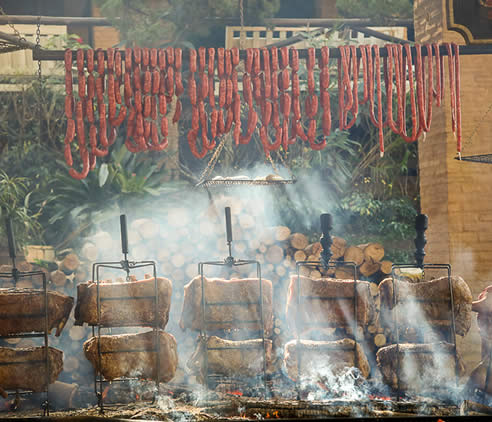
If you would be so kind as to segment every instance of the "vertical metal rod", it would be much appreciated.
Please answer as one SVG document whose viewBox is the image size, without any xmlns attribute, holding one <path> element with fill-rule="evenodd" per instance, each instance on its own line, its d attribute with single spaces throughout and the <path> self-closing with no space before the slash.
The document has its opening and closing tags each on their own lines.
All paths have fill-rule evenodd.
<svg viewBox="0 0 492 422">
<path fill-rule="evenodd" d="M 98 362 L 98 367 L 102 369 L 101 336 L 101 309 L 100 292 L 99 265 L 95 264 L 96 270 L 96 289 L 97 311 L 97 340 Z M 103 376 L 100 370 L 95 371 L 97 372 L 99 379 L 99 393 L 98 397 L 100 410 L 100 414 L 104 414 L 104 408 L 103 385 Z"/>
<path fill-rule="evenodd" d="M 320 242 L 323 248 L 321 255 L 321 262 L 325 270 L 328 268 L 329 262 L 332 256 L 331 246 L 333 242 L 331 235 L 332 225 L 332 217 L 329 213 L 325 213 L 320 215 L 320 222 L 322 234 L 320 238 Z"/>
<path fill-rule="evenodd" d="M 487 391 L 490 380 L 492 376 L 492 347 L 491 349 L 489 345 L 490 350 L 489 351 L 489 361 L 487 367 L 486 375 L 484 384 L 484 388 L 482 392 L 481 399 L 482 397 L 482 404 L 487 404 L 486 402 L 486 398 L 488 395 Z"/>
<path fill-rule="evenodd" d="M 232 257 L 232 234 L 231 215 L 231 211 L 230 207 L 226 207 L 225 210 L 226 230 L 226 237 L 229 251 L 229 255 L 228 259 L 230 260 Z"/>
<path fill-rule="evenodd" d="M 264 319 L 263 288 L 263 283 L 261 275 L 261 268 L 259 262 L 256 262 L 257 270 L 257 275 L 259 282 L 259 291 L 260 299 L 259 297 L 260 313 L 261 329 L 263 352 L 263 380 L 264 384 L 265 396 L 267 395 L 267 370 L 266 355 L 265 332 Z M 272 287 L 273 290 L 273 284 Z"/>
<path fill-rule="evenodd" d="M 7 217 L 5 221 L 6 225 L 6 230 L 8 245 L 9 253 L 12 263 L 12 276 L 14 283 L 15 288 L 19 277 L 18 271 L 16 267 L 16 246 L 13 228 L 11 217 Z"/>
<path fill-rule="evenodd" d="M 301 308 L 300 304 L 301 300 L 301 288 L 300 271 L 300 267 L 299 263 L 296 264 L 297 274 L 297 304 L 295 324 L 296 330 L 296 342 L 297 364 L 297 375 L 296 382 L 297 400 L 301 400 L 300 393 L 300 388 L 301 366 L 301 352 L 300 341 L 301 319 Z"/>
<path fill-rule="evenodd" d="M 354 262 L 353 268 L 354 290 L 353 300 L 354 314 L 353 334 L 354 336 L 354 366 L 358 368 L 358 362 L 357 345 L 359 341 L 358 336 L 357 313 L 357 303 L 358 299 L 357 282 L 358 282 L 356 274 L 356 266 Z"/>
<path fill-rule="evenodd" d="M 200 332 L 200 339 L 203 343 L 204 351 L 204 364 L 205 384 L 207 389 L 211 388 L 209 384 L 208 361 L 208 338 L 205 313 L 207 303 L 205 297 L 204 267 L 201 262 L 199 265 L 199 271 L 201 279 L 201 292 L 202 324 Z"/>
<path fill-rule="evenodd" d="M 45 361 L 45 368 L 46 374 L 45 378 L 46 386 L 46 390 L 45 415 L 49 417 L 49 390 L 50 372 L 49 349 L 49 340 L 48 338 L 49 328 L 48 311 L 49 313 L 48 304 L 48 299 L 47 282 L 45 272 L 42 275 L 44 298 L 44 341 L 45 349 L 44 353 Z"/>
<path fill-rule="evenodd" d="M 394 327 L 393 331 L 395 334 L 396 347 L 397 369 L 397 401 L 399 401 L 401 394 L 400 375 L 401 365 L 401 361 L 399 353 L 400 348 L 399 335 L 399 313 L 397 305 L 399 300 L 398 293 L 398 281 L 395 275 L 395 267 L 393 266 L 391 274 L 392 275 L 393 291 L 393 317 Z"/>
<path fill-rule="evenodd" d="M 155 263 L 153 263 L 154 289 L 154 325 L 153 329 L 154 333 L 154 340 L 155 344 L 153 349 L 156 350 L 156 377 L 155 381 L 156 385 L 156 394 L 159 395 L 160 390 L 159 386 L 160 380 L 160 338 L 159 334 L 160 334 L 158 313 L 159 305 L 159 295 L 157 278 L 156 267 Z M 156 398 L 154 394 L 154 403 Z"/>
<path fill-rule="evenodd" d="M 121 216 L 120 214 L 120 225 L 121 239 L 122 253 L 126 256 L 128 253 L 128 239 L 127 226 L 126 215 L 122 214 Z"/>
<path fill-rule="evenodd" d="M 428 225 L 428 219 L 427 215 L 423 214 L 418 214 L 415 220 L 416 237 L 415 242 L 416 249 L 415 256 L 417 267 L 422 269 L 423 267 L 424 258 L 426 254 L 424 250 L 427 240 L 425 234 L 426 229 L 427 231 Z"/>
<path fill-rule="evenodd" d="M 122 268 L 126 271 L 127 275 L 127 281 L 129 281 L 130 271 L 128 259 L 128 237 L 127 228 L 126 215 L 122 214 L 120 217 L 120 226 L 121 238 L 122 252 L 124 257 L 122 263 Z"/>
<path fill-rule="evenodd" d="M 448 266 L 447 277 L 448 275 L 448 283 L 450 294 L 450 299 L 451 321 L 451 330 L 450 334 L 452 343 L 454 348 L 455 368 L 455 377 L 456 387 L 458 387 L 459 377 L 459 365 L 457 352 L 456 337 L 456 328 L 454 308 L 454 295 L 451 277 L 451 268 L 452 267 Z M 489 376 L 489 370 L 486 377 Z M 490 360 L 489 362 L 489 369 L 490 367 Z"/>
</svg>

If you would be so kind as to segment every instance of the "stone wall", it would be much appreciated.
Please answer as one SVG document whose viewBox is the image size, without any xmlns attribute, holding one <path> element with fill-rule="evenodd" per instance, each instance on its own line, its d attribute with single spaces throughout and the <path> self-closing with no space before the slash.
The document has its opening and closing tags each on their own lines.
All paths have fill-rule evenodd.
<svg viewBox="0 0 492 422">
<path fill-rule="evenodd" d="M 419 139 L 419 159 L 421 206 L 423 212 L 429 216 L 429 224 L 426 263 L 451 263 L 453 274 L 460 275 L 468 282 L 475 298 L 485 286 L 492 284 L 492 199 L 492 165 L 456 161 L 456 142 L 451 126 L 449 95 L 447 91 L 444 105 L 439 109 L 434 108 L 432 127 L 425 140 Z M 492 104 L 492 55 L 461 55 L 461 79 L 463 156 L 492 153 L 492 111 L 486 114 Z M 414 4 L 415 28 L 416 41 L 421 43 L 436 42 L 454 42 L 463 45 L 465 40 L 456 32 L 447 30 L 445 0 L 416 0 Z M 480 360 L 480 340 L 474 314 L 472 330 L 459 346 L 469 372 Z"/>
</svg>

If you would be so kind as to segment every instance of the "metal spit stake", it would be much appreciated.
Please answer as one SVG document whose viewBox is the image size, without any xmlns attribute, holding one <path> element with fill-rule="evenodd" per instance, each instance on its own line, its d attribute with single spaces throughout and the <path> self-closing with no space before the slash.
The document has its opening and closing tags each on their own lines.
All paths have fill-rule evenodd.
<svg viewBox="0 0 492 422">
<path fill-rule="evenodd" d="M 229 256 L 222 260 L 200 262 L 198 265 L 198 271 L 200 275 L 201 293 L 201 318 L 202 322 L 200 330 L 199 340 L 204 346 L 204 364 L 205 384 L 208 389 L 211 384 L 211 379 L 220 380 L 232 379 L 232 377 L 209 373 L 208 354 L 208 350 L 221 350 L 221 347 L 212 348 L 208 346 L 209 331 L 208 326 L 217 322 L 206 319 L 207 309 L 212 306 L 243 305 L 249 305 L 256 304 L 259 308 L 259 320 L 247 321 L 253 323 L 257 323 L 261 326 L 260 333 L 263 363 L 263 383 L 265 394 L 268 394 L 267 381 L 266 347 L 264 323 L 263 283 L 260 263 L 256 260 L 251 260 L 235 259 L 232 255 L 232 234 L 231 211 L 230 207 L 225 207 L 226 236 L 226 241 L 228 246 Z M 205 282 L 204 267 L 208 266 L 227 267 L 231 268 L 245 265 L 255 265 L 259 284 L 259 298 L 257 302 L 248 301 L 241 298 L 233 298 L 229 301 L 219 302 L 208 302 Z M 234 347 L 227 347 L 224 349 L 242 349 L 241 345 Z M 231 322 L 241 322 L 238 319 Z"/>
<path fill-rule="evenodd" d="M 399 351 L 400 341 L 399 324 L 399 313 L 397 305 L 401 303 L 398 290 L 398 277 L 395 277 L 395 269 L 420 268 L 424 274 L 425 269 L 441 269 L 447 271 L 448 285 L 450 295 L 449 306 L 451 313 L 451 326 L 449 336 L 449 341 L 453 344 L 455 364 L 455 373 L 456 385 L 458 385 L 459 373 L 459 365 L 457 353 L 456 336 L 456 329 L 453 288 L 451 278 L 451 266 L 448 264 L 424 264 L 424 258 L 426 254 L 424 249 L 427 243 L 425 232 L 428 227 L 428 217 L 424 214 L 420 214 L 416 216 L 415 223 L 416 235 L 415 244 L 416 248 L 415 257 L 415 264 L 394 264 L 392 268 L 393 294 L 393 315 L 394 331 L 396 339 L 397 367 L 397 374 L 399 374 L 401 369 L 401 357 Z M 402 390 L 401 392 L 400 376 L 397 376 L 397 400 L 400 401 Z M 419 302 L 432 301 L 431 299 L 424 300 Z M 422 334 L 420 331 L 419 336 L 421 341 Z"/>
<path fill-rule="evenodd" d="M 121 260 L 121 265 L 124 270 L 127 274 L 127 281 L 130 281 L 130 267 L 128 259 L 128 255 L 129 251 L 128 246 L 128 234 L 127 229 L 126 214 L 122 214 L 120 217 L 120 224 L 121 242 L 122 252 L 124 257 L 122 261 Z"/>
<path fill-rule="evenodd" d="M 9 253 L 12 263 L 12 277 L 14 281 L 14 286 L 15 288 L 19 277 L 19 273 L 16 267 L 16 248 L 15 239 L 13 234 L 13 230 L 12 221 L 10 217 L 6 217 L 6 230 L 8 245 Z"/>
<path fill-rule="evenodd" d="M 225 210 L 226 233 L 226 238 L 229 252 L 229 256 L 225 259 L 226 264 L 230 265 L 231 267 L 234 262 L 234 259 L 232 255 L 232 232 L 231 215 L 231 211 L 230 207 L 226 207 Z"/>
<path fill-rule="evenodd" d="M 7 216 L 5 223 L 7 238 L 9 253 L 12 263 L 12 269 L 11 273 L 14 283 L 14 288 L 17 288 L 17 281 L 21 278 L 32 278 L 34 276 L 41 276 L 43 289 L 44 303 L 43 312 L 38 315 L 29 315 L 29 317 L 37 316 L 38 317 L 44 317 L 44 329 L 42 332 L 30 333 L 22 333 L 15 335 L 0 336 L 0 338 L 26 338 L 43 337 L 44 341 L 44 360 L 30 361 L 24 363 L 33 363 L 37 364 L 44 363 L 45 367 L 46 398 L 42 405 L 44 416 L 49 416 L 50 407 L 49 406 L 50 399 L 49 386 L 50 367 L 49 354 L 49 340 L 48 336 L 49 332 L 48 305 L 48 296 L 46 274 L 42 271 L 37 271 L 21 272 L 16 267 L 16 245 L 13 227 L 11 218 Z M 21 393 L 18 389 L 15 392 L 15 411 L 18 407 L 20 394 L 29 394 L 30 391 Z M 4 362 L 4 364 L 19 364 L 14 360 L 13 362 Z M 0 276 L 7 276 L 7 274 L 0 273 Z M 27 317 L 24 315 L 17 315 L 20 317 Z"/>
<path fill-rule="evenodd" d="M 333 242 L 331 235 L 331 231 L 333 227 L 332 217 L 331 214 L 324 213 L 320 215 L 320 222 L 322 234 L 320 238 L 320 242 L 323 248 L 321 255 L 321 263 L 326 271 L 327 267 L 328 269 L 328 264 L 332 256 L 331 246 Z"/>
<path fill-rule="evenodd" d="M 296 331 L 297 367 L 297 378 L 296 382 L 297 398 L 301 399 L 300 389 L 301 363 L 300 332 L 301 328 L 300 324 L 301 320 L 300 314 L 301 300 L 311 299 L 313 296 L 301 296 L 301 287 L 300 268 L 303 267 L 317 269 L 324 276 L 328 276 L 328 270 L 335 270 L 339 267 L 349 267 L 353 276 L 354 286 L 354 292 L 352 296 L 340 297 L 315 297 L 320 300 L 336 301 L 345 300 L 351 300 L 353 304 L 353 332 L 354 346 L 353 350 L 354 354 L 354 366 L 358 366 L 357 347 L 359 342 L 357 326 L 357 298 L 358 294 L 357 289 L 356 264 L 354 262 L 342 261 L 331 261 L 332 254 L 331 247 L 333 241 L 331 235 L 331 231 L 333 227 L 333 222 L 331 214 L 325 213 L 320 215 L 320 223 L 322 234 L 320 238 L 320 242 L 323 248 L 320 255 L 320 261 L 300 261 L 296 262 L 297 278 L 297 309 L 296 324 L 298 324 Z"/>
<path fill-rule="evenodd" d="M 92 267 L 92 281 L 96 280 L 97 306 L 97 325 L 92 326 L 92 335 L 98 337 L 97 345 L 99 368 L 102 368 L 102 355 L 108 353 L 143 352 L 156 352 L 156 367 L 155 388 L 153 402 L 159 393 L 159 387 L 160 365 L 161 367 L 160 356 L 159 321 L 158 315 L 159 299 L 156 265 L 155 261 L 132 261 L 128 260 L 129 249 L 128 246 L 128 236 L 126 214 L 121 214 L 120 219 L 121 251 L 122 249 L 123 259 L 119 261 L 104 262 L 94 263 Z M 101 349 L 101 328 L 107 328 L 111 329 L 114 325 L 101 324 L 101 303 L 112 298 L 101 297 L 100 292 L 100 269 L 103 268 L 122 270 L 126 272 L 126 281 L 130 283 L 130 271 L 146 267 L 151 267 L 154 280 L 154 296 L 124 297 L 119 297 L 120 300 L 139 300 L 152 298 L 154 302 L 154 320 L 152 326 L 154 334 L 154 343 L 152 349 L 119 350 L 118 352 L 103 352 Z M 94 388 L 101 415 L 104 411 L 103 383 L 107 382 L 99 371 L 95 371 L 94 382 Z M 110 382 L 131 380 L 123 377 Z M 97 327 L 97 335 L 95 329 Z"/>
<path fill-rule="evenodd" d="M 423 214 L 419 214 L 416 218 L 415 223 L 416 233 L 417 233 L 415 241 L 416 250 L 415 254 L 415 258 L 417 267 L 423 269 L 424 258 L 426 254 L 424 249 L 427 243 L 427 238 L 426 240 L 425 232 L 428 227 L 428 219 L 427 215 Z"/>
</svg>

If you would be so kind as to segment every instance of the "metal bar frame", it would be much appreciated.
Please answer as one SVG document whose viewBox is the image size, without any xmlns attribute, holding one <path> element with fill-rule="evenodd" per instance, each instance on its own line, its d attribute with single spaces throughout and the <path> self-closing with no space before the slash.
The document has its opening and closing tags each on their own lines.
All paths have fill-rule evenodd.
<svg viewBox="0 0 492 422">
<path fill-rule="evenodd" d="M 449 339 L 448 339 L 453 347 L 453 351 L 455 362 L 455 380 L 456 386 L 458 386 L 459 376 L 459 367 L 456 340 L 456 329 L 454 307 L 454 303 L 453 288 L 451 280 L 451 266 L 448 264 L 423 264 L 422 265 L 408 264 L 393 264 L 392 269 L 391 276 L 393 284 L 393 316 L 394 332 L 396 335 L 397 371 L 397 396 L 396 398 L 398 402 L 402 395 L 400 379 L 401 361 L 399 353 L 400 341 L 400 336 L 399 327 L 400 323 L 399 316 L 399 312 L 397 305 L 406 301 L 404 300 L 399 300 L 398 287 L 399 281 L 400 281 L 394 271 L 398 269 L 419 268 L 425 271 L 425 269 L 444 270 L 447 272 L 448 284 L 450 295 L 449 301 L 439 301 L 442 302 L 448 302 L 451 313 L 451 322 L 449 335 Z M 432 299 L 421 299 L 417 302 L 436 302 Z M 428 353 L 437 353 L 433 351 Z"/>
<path fill-rule="evenodd" d="M 313 298 L 319 300 L 353 300 L 354 313 L 352 332 L 354 343 L 354 363 L 357 364 L 357 357 L 356 348 L 359 343 L 357 325 L 357 285 L 358 281 L 356 275 L 356 266 L 355 262 L 345 261 L 330 261 L 326 262 L 316 261 L 298 261 L 296 264 L 297 290 L 296 330 L 297 367 L 297 372 L 296 387 L 298 400 L 301 400 L 300 393 L 301 363 L 300 333 L 301 329 L 300 325 L 300 317 L 299 313 L 302 299 Z M 354 287 L 354 292 L 353 296 L 347 297 L 322 297 L 304 296 L 301 295 L 301 279 L 300 268 L 313 268 L 321 272 L 322 275 L 327 273 L 331 269 L 336 269 L 341 267 L 350 268 L 353 275 Z M 306 325 L 325 327 L 333 326 L 331 323 L 302 323 Z M 328 345 L 327 350 L 332 349 Z"/>
<path fill-rule="evenodd" d="M 35 61 L 39 60 L 43 61 L 47 60 L 64 61 L 64 50 L 45 50 L 40 48 L 36 48 L 32 50 L 33 52 L 33 60 Z M 459 48 L 460 55 L 471 55 L 492 54 L 492 45 L 460 45 Z M 332 47 L 330 49 L 330 59 L 336 58 L 340 58 L 340 52 L 338 48 Z M 298 51 L 300 59 L 306 59 L 308 55 L 308 49 L 299 49 Z M 379 47 L 380 55 L 382 57 L 388 57 L 387 47 Z M 448 54 L 446 47 L 441 45 L 439 49 L 441 56 L 447 56 Z M 246 59 L 246 50 L 240 50 L 240 59 Z M 416 49 L 412 45 L 411 50 L 412 57 L 416 58 Z M 422 49 L 421 53 L 423 57 L 427 55 L 427 49 Z M 316 49 L 316 57 L 319 58 L 321 54 L 320 49 Z M 125 51 L 121 49 L 120 53 L 123 60 L 125 57 Z M 361 53 L 358 49 L 357 52 L 357 56 L 360 57 Z M 77 60 L 76 59 L 75 55 L 73 55 L 73 61 Z M 405 51 L 403 51 L 403 55 L 405 56 Z"/>
<path fill-rule="evenodd" d="M 31 278 L 35 276 L 41 276 L 42 280 L 42 289 L 44 301 L 44 313 L 40 314 L 36 314 L 36 317 L 44 316 L 44 331 L 37 333 L 23 333 L 0 336 L 0 339 L 15 338 L 27 338 L 44 337 L 44 360 L 35 360 L 22 362 L 23 364 L 36 363 L 36 364 L 44 362 L 45 369 L 46 401 L 42 404 L 44 416 L 49 416 L 49 395 L 50 373 L 49 350 L 49 328 L 48 305 L 48 293 L 46 275 L 43 271 L 39 271 L 21 272 L 15 268 L 15 257 L 11 257 L 13 261 L 13 269 L 11 273 L 0 273 L 0 278 L 13 278 L 15 291 L 17 283 L 20 278 Z M 0 365 L 15 364 L 20 362 L 5 362 Z M 18 390 L 11 392 L 7 391 L 8 394 L 20 394 Z M 33 393 L 25 389 L 22 394 L 28 394 Z"/>
<path fill-rule="evenodd" d="M 92 335 L 97 338 L 98 364 L 100 369 L 101 367 L 103 354 L 112 354 L 142 351 L 156 352 L 156 370 L 154 399 L 159 392 L 160 358 L 159 319 L 158 321 L 159 297 L 156 266 L 155 261 L 127 261 L 125 252 L 125 259 L 121 261 L 101 262 L 92 264 L 92 280 L 96 280 L 97 320 L 97 324 L 92 326 Z M 101 329 L 108 328 L 140 326 L 137 322 L 135 325 L 129 324 L 103 324 L 100 322 L 101 318 L 101 303 L 106 301 L 115 300 L 116 298 L 106 298 L 100 296 L 100 270 L 103 268 L 121 270 L 126 272 L 128 277 L 132 269 L 151 267 L 154 279 L 154 296 L 147 296 L 137 297 L 137 299 L 154 299 L 154 320 L 152 326 L 152 330 L 154 334 L 154 346 L 150 349 L 121 350 L 110 352 L 103 352 L 101 349 L 100 337 L 101 339 Z M 103 384 L 113 382 L 126 382 L 137 378 L 122 377 L 111 381 L 105 380 L 102 374 L 96 368 L 94 371 L 94 388 L 101 415 L 104 411 Z M 122 296 L 117 299 L 122 300 L 136 299 L 131 296 L 126 297 Z"/>
<path fill-rule="evenodd" d="M 264 323 L 263 296 L 263 284 L 260 261 L 254 260 L 236 260 L 230 256 L 222 261 L 207 261 L 198 263 L 198 269 L 200 276 L 202 301 L 201 304 L 201 314 L 202 322 L 200 332 L 200 340 L 204 345 L 204 363 L 205 385 L 210 390 L 210 378 L 230 381 L 235 377 L 229 377 L 218 374 L 210 374 L 208 364 L 208 350 L 258 349 L 261 347 L 263 351 L 263 374 L 262 378 L 264 389 L 264 394 L 268 396 L 267 380 L 266 349 Z M 241 346 L 225 348 L 218 347 L 212 348 L 208 346 L 208 333 L 207 324 L 216 322 L 206 320 L 205 309 L 211 306 L 224 306 L 232 304 L 258 305 L 259 309 L 260 319 L 248 321 L 238 320 L 232 322 L 239 322 L 258 323 L 262 325 L 259 331 L 261 336 L 261 346 L 251 346 L 247 347 Z M 214 266 L 227 267 L 231 268 L 245 265 L 256 265 L 257 275 L 259 286 L 259 302 L 250 302 L 246 301 L 242 302 L 234 301 L 228 302 L 210 303 L 206 301 L 206 292 L 204 278 L 204 268 L 207 266 Z"/>
</svg>

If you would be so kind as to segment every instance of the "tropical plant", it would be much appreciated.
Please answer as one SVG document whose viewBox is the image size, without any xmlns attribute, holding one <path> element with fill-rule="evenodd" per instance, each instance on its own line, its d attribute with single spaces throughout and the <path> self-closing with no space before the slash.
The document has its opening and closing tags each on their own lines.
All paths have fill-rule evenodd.
<svg viewBox="0 0 492 422">
<path fill-rule="evenodd" d="M 10 217 L 13 225 L 18 247 L 24 245 L 29 241 L 39 241 L 41 237 L 41 226 L 38 221 L 40 213 L 33 213 L 30 209 L 30 199 L 32 192 L 28 192 L 27 180 L 22 177 L 11 177 L 4 171 L 0 169 L 0 221 L 2 221 L 0 228 L 0 234 L 5 232 L 5 226 L 2 222 Z"/>
<path fill-rule="evenodd" d="M 179 195 L 187 182 L 170 181 L 169 173 L 163 163 L 171 157 L 148 153 L 135 155 L 126 149 L 122 138 L 118 138 L 105 162 L 99 163 L 95 170 L 91 171 L 86 179 L 76 180 L 69 176 L 64 161 L 58 161 L 52 165 L 53 174 L 47 177 L 48 183 L 34 195 L 33 201 L 40 202 L 49 198 L 40 221 L 47 227 L 46 240 L 55 247 L 65 246 L 73 241 L 80 234 L 100 223 L 112 218 L 122 212 L 143 216 L 147 212 L 146 201 L 165 195 Z"/>
</svg>

